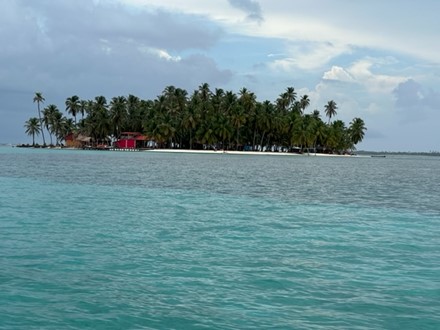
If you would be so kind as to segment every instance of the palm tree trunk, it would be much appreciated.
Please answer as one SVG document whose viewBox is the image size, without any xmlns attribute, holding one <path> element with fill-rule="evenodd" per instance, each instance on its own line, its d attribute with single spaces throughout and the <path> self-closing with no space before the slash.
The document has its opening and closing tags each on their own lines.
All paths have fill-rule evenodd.
<svg viewBox="0 0 440 330">
<path fill-rule="evenodd" d="M 255 143 L 257 130 L 256 125 L 256 120 L 255 123 L 253 133 L 253 141 L 252 150 L 255 151 Z"/>
<path fill-rule="evenodd" d="M 42 121 L 40 107 L 40 103 L 38 100 L 37 103 L 39 119 L 41 130 L 42 135 L 43 139 L 43 145 L 46 145 L 44 133 L 44 127 Z"/>
<path fill-rule="evenodd" d="M 49 133 L 50 140 L 50 144 L 53 145 L 53 142 L 52 135 L 51 131 L 47 128 L 47 129 Z"/>
<path fill-rule="evenodd" d="M 239 141 L 239 134 L 240 130 L 238 127 L 237 131 L 236 144 L 236 151 L 238 151 Z"/>
<path fill-rule="evenodd" d="M 263 150 L 263 145 L 265 132 L 263 131 L 262 138 L 261 136 L 260 148 L 262 152 Z"/>
</svg>

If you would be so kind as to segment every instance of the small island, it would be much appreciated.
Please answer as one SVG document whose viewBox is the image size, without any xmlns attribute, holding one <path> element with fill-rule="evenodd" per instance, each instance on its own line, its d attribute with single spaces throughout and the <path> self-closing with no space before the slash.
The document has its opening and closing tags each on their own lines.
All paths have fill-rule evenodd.
<svg viewBox="0 0 440 330">
<path fill-rule="evenodd" d="M 67 98 L 65 102 L 65 111 L 70 118 L 66 117 L 54 103 L 40 109 L 45 100 L 41 92 L 36 92 L 33 100 L 37 107 L 38 117 L 31 117 L 24 125 L 26 133 L 32 137 L 32 145 L 20 145 L 36 147 L 63 147 L 108 150 L 131 149 L 229 150 L 234 151 L 306 153 L 340 154 L 353 154 L 357 144 L 363 140 L 366 129 L 364 121 L 360 118 L 354 118 L 347 126 L 342 120 L 333 120 L 337 113 L 337 103 L 331 100 L 323 106 L 326 122 L 321 117 L 321 112 L 317 109 L 309 111 L 310 100 L 308 95 L 298 96 L 293 87 L 289 87 L 273 102 L 266 100 L 262 102 L 257 101 L 257 96 L 245 88 L 236 93 L 218 88 L 212 91 L 207 83 L 203 83 L 190 96 L 185 89 L 167 86 L 155 100 L 145 100 L 133 95 L 112 97 L 109 104 L 104 96 L 98 96 L 91 100 L 82 100 L 76 95 Z M 44 145 L 35 144 L 35 137 L 41 134 Z"/>
</svg>

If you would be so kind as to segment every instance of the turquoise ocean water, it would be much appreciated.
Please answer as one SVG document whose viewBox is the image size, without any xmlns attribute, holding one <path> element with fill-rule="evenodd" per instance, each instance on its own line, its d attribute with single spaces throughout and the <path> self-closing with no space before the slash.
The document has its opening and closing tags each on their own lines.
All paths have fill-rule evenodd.
<svg viewBox="0 0 440 330">
<path fill-rule="evenodd" d="M 30 150 L 2 146 L 0 150 L 0 329 L 440 329 L 440 158 L 399 156 L 382 158 L 288 157 L 149 153 L 145 152 L 130 153 L 56 150 Z"/>
</svg>

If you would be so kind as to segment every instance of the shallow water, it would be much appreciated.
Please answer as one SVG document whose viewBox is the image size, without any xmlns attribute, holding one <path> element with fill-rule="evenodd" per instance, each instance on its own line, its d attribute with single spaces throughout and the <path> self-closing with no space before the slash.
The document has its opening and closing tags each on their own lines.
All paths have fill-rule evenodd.
<svg viewBox="0 0 440 330">
<path fill-rule="evenodd" d="M 0 148 L 0 329 L 372 329 L 440 329 L 440 159 L 436 157 L 340 158 L 326 157 L 295 157 L 143 153 L 130 153 Z"/>
</svg>

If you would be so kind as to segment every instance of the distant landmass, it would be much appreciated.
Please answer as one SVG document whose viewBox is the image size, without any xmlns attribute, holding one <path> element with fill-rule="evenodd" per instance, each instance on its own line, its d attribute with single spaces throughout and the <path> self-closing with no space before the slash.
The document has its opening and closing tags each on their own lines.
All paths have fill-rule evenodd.
<svg viewBox="0 0 440 330">
<path fill-rule="evenodd" d="M 355 152 L 359 155 L 410 155 L 429 156 L 440 156 L 440 152 L 436 151 L 424 152 L 415 152 L 407 151 L 409 152 L 393 151 L 379 151 L 381 152 L 375 151 L 370 151 L 360 150 Z"/>
</svg>

